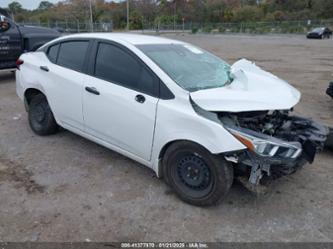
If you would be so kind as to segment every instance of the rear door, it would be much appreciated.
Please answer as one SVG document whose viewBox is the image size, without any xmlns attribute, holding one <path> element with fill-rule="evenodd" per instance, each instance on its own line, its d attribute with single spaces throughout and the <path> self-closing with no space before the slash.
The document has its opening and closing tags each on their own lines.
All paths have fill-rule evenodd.
<svg viewBox="0 0 333 249">
<path fill-rule="evenodd" d="M 90 43 L 89 40 L 68 40 L 49 47 L 47 53 L 49 60 L 47 63 L 40 63 L 39 68 L 43 84 L 47 92 L 48 100 L 57 119 L 62 125 L 68 128 L 73 128 L 83 130 L 82 99 L 82 95 L 86 56 L 88 52 Z"/>
<path fill-rule="evenodd" d="M 0 69 L 13 68 L 15 68 L 16 64 L 15 63 L 16 61 L 19 57 L 22 51 L 21 35 L 20 34 L 19 29 L 14 22 L 6 18 L 6 22 L 9 22 L 10 26 L 9 30 L 8 30 L 4 32 L 0 32 Z"/>
<path fill-rule="evenodd" d="M 95 47 L 96 52 L 94 57 L 90 61 L 94 64 L 92 68 L 91 75 L 87 75 L 84 85 L 83 100 L 83 110 L 86 132 L 99 139 L 148 161 L 150 160 L 155 124 L 156 111 L 158 100 L 157 96 L 159 80 L 141 60 L 126 48 L 116 43 L 96 42 Z"/>
</svg>

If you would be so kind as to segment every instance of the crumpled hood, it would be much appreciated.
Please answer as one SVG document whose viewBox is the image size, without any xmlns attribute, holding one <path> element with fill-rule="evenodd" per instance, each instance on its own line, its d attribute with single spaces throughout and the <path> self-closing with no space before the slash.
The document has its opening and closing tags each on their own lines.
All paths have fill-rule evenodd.
<svg viewBox="0 0 333 249">
<path fill-rule="evenodd" d="M 265 71 L 258 67 L 253 63 L 245 59 L 241 59 L 232 65 L 231 69 L 234 79 L 232 83 L 223 87 L 211 89 L 200 90 L 195 92 L 191 92 L 190 95 L 193 101 L 202 108 L 209 111 L 241 112 L 250 111 L 277 110 L 285 110 L 290 109 L 298 103 L 301 95 L 299 91 L 284 81 L 270 73 Z"/>
</svg>

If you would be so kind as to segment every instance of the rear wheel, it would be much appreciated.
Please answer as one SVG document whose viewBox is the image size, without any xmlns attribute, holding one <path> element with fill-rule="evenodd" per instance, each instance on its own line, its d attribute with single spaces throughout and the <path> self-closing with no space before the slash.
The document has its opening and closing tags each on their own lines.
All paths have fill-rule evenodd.
<svg viewBox="0 0 333 249">
<path fill-rule="evenodd" d="M 202 147 L 196 144 L 188 142 L 181 142 L 171 145 L 167 150 L 163 159 L 164 175 L 166 181 L 174 190 L 179 197 L 184 201 L 193 205 L 202 206 L 207 206 L 215 204 L 229 191 L 233 181 L 233 169 L 229 163 L 225 161 L 222 157 L 212 154 Z"/>
<path fill-rule="evenodd" d="M 59 127 L 56 122 L 55 120 L 52 112 L 45 96 L 41 94 L 38 94 L 32 98 L 29 104 L 28 116 L 31 129 L 37 134 L 42 136 L 49 135 L 53 134 L 57 132 Z"/>
</svg>

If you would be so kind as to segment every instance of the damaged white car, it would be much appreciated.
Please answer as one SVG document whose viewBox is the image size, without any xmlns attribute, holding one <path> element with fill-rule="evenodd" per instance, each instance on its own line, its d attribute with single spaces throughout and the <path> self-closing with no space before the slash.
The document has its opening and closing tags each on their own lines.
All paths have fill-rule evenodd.
<svg viewBox="0 0 333 249">
<path fill-rule="evenodd" d="M 300 93 L 286 82 L 243 59 L 230 66 L 219 58 L 201 49 L 186 43 L 157 37 L 125 34 L 79 34 L 60 38 L 45 45 L 36 52 L 23 54 L 17 62 L 18 68 L 16 75 L 18 96 L 24 101 L 32 130 L 39 135 L 54 134 L 60 126 L 129 157 L 153 169 L 159 177 L 163 177 L 182 200 L 195 205 L 211 205 L 217 203 L 228 191 L 234 178 L 238 178 L 250 188 L 258 186 L 267 180 L 291 174 L 308 162 L 312 163 L 317 151 L 322 149 L 328 132 L 327 128 L 308 119 L 290 115 L 292 108 L 300 101 Z"/>
</svg>

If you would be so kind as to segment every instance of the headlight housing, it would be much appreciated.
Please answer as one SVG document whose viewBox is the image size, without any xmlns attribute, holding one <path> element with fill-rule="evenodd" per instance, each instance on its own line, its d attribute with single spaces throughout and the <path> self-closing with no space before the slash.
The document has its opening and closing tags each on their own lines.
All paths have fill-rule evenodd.
<svg viewBox="0 0 333 249">
<path fill-rule="evenodd" d="M 300 155 L 302 151 L 302 145 L 298 142 L 285 142 L 276 138 L 272 137 L 249 130 L 245 129 L 240 130 L 228 128 L 229 131 L 241 142 L 250 150 L 261 156 L 266 157 L 273 157 L 275 156 L 283 158 L 292 158 L 292 159 L 296 158 Z"/>
</svg>

